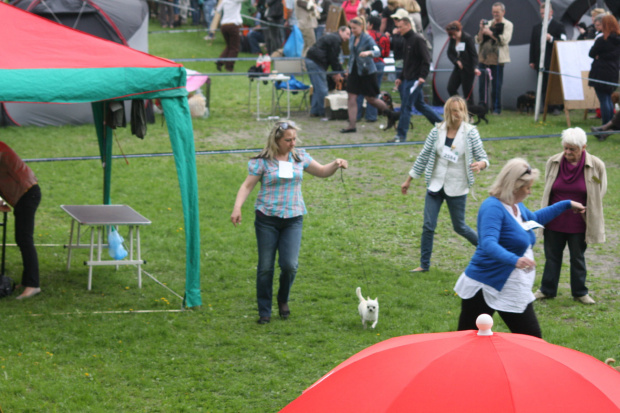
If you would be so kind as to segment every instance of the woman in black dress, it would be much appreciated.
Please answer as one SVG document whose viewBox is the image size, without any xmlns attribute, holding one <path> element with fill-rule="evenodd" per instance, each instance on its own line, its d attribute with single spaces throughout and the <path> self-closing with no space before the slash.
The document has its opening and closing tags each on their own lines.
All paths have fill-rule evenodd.
<svg viewBox="0 0 620 413">
<path fill-rule="evenodd" d="M 354 18 L 349 22 L 351 31 L 350 43 L 349 45 L 350 55 L 348 65 L 347 91 L 348 93 L 348 113 L 349 123 L 348 127 L 339 131 L 342 133 L 349 133 L 356 132 L 357 106 L 357 99 L 358 95 L 364 96 L 369 104 L 377 108 L 380 114 L 389 114 L 390 110 L 384 101 L 378 98 L 380 92 L 376 77 L 377 69 L 373 59 L 381 55 L 380 49 L 376 44 L 372 37 L 366 31 L 366 23 L 363 17 L 359 16 Z"/>
</svg>

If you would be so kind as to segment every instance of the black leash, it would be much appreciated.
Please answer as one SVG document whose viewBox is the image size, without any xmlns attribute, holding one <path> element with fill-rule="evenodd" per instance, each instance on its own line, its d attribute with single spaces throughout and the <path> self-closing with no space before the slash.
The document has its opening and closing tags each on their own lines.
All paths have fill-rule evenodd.
<svg viewBox="0 0 620 413">
<path fill-rule="evenodd" d="M 356 240 L 360 263 L 361 263 L 362 269 L 363 278 L 366 284 L 366 291 L 367 295 L 370 295 L 370 286 L 368 278 L 366 271 L 366 268 L 364 260 L 362 256 L 361 250 L 361 246 L 357 238 L 355 238 Z M 344 193 L 347 203 L 349 214 L 351 219 L 351 223 L 355 222 L 352 210 L 352 206 L 343 175 L 343 169 L 340 169 L 341 175 L 340 173 L 340 177 L 342 184 Z"/>
</svg>

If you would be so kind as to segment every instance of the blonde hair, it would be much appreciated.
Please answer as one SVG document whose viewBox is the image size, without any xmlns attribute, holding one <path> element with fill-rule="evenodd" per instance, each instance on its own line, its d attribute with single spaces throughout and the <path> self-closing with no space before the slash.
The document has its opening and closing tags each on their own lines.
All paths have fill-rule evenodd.
<svg viewBox="0 0 620 413">
<path fill-rule="evenodd" d="M 459 107 L 460 119 L 461 122 L 468 122 L 469 114 L 468 116 L 467 102 L 460 96 L 456 95 L 450 97 L 446 102 L 444 106 L 444 121 L 447 127 L 450 129 L 456 128 L 456 121 L 453 117 L 451 107 L 453 103 L 457 103 Z"/>
<path fill-rule="evenodd" d="M 593 18 L 599 15 L 604 15 L 607 13 L 605 9 L 601 8 L 596 8 L 592 10 L 591 13 L 590 12 L 592 18 Z"/>
<path fill-rule="evenodd" d="M 403 8 L 404 8 L 410 13 L 419 13 L 421 12 L 421 8 L 417 2 L 416 0 L 404 0 L 403 3 Z"/>
<path fill-rule="evenodd" d="M 391 11 L 392 10 L 398 9 L 401 5 L 401 1 L 399 0 L 389 0 L 387 1 L 388 7 Z"/>
<path fill-rule="evenodd" d="M 501 201 L 510 205 L 514 204 L 514 193 L 523 187 L 534 181 L 539 177 L 540 173 L 538 169 L 532 169 L 526 160 L 521 158 L 513 158 L 507 162 L 500 172 L 489 190 L 489 194 L 497 198 Z"/>
<path fill-rule="evenodd" d="M 265 146 L 259 154 L 252 159 L 261 158 L 270 160 L 274 160 L 279 151 L 278 142 L 282 138 L 287 130 L 291 130 L 300 131 L 300 130 L 293 121 L 287 120 L 283 120 L 275 123 L 270 132 Z M 296 162 L 300 162 L 301 159 L 294 148 L 291 154 Z M 298 137 L 295 142 L 299 143 L 301 142 Z"/>
<path fill-rule="evenodd" d="M 355 17 L 349 21 L 350 24 L 354 24 L 360 26 L 361 26 L 363 34 L 364 33 L 366 32 L 366 21 L 364 17 L 362 16 L 358 16 L 356 17 Z"/>
</svg>

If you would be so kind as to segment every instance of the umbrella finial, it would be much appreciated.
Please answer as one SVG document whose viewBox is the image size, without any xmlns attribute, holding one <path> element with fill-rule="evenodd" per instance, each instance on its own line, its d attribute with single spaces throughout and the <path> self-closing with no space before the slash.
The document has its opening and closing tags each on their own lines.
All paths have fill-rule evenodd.
<svg viewBox="0 0 620 413">
<path fill-rule="evenodd" d="M 493 325 L 493 319 L 490 315 L 486 314 L 482 314 L 477 317 L 476 321 L 476 325 L 479 329 L 477 334 L 480 336 L 490 336 L 494 334 L 491 329 Z"/>
</svg>

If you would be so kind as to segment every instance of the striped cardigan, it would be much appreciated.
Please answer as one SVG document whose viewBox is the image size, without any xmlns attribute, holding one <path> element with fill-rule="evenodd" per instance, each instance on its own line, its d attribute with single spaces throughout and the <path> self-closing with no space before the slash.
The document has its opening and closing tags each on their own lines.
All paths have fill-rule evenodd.
<svg viewBox="0 0 620 413">
<path fill-rule="evenodd" d="M 445 128 L 446 124 L 444 122 L 433 128 L 427 137 L 422 149 L 409 173 L 412 178 L 419 178 L 424 172 L 426 186 L 429 186 L 437 157 L 436 146 L 439 135 L 439 128 Z M 463 123 L 463 136 L 465 137 L 467 149 L 465 154 L 467 167 L 466 169 L 468 185 L 469 187 L 473 186 L 475 180 L 474 175 L 469 166 L 475 161 L 484 161 L 489 166 L 488 158 L 482 144 L 480 136 L 476 127 L 468 123 Z"/>
</svg>

